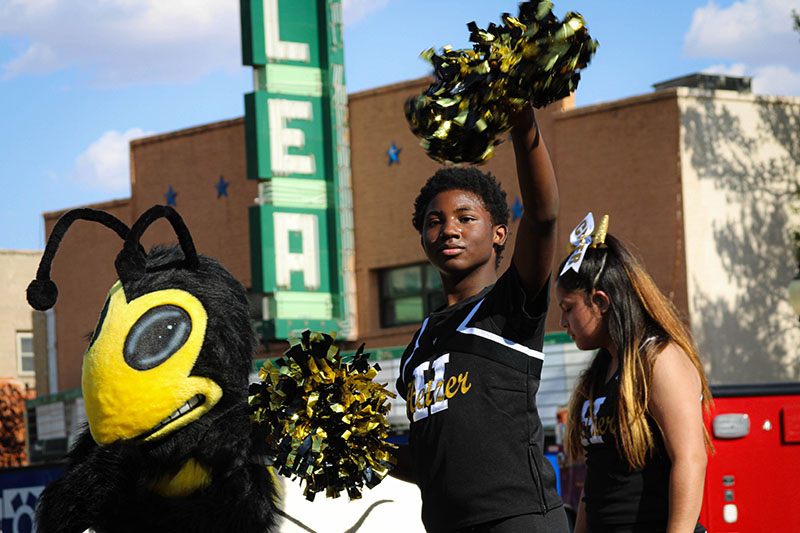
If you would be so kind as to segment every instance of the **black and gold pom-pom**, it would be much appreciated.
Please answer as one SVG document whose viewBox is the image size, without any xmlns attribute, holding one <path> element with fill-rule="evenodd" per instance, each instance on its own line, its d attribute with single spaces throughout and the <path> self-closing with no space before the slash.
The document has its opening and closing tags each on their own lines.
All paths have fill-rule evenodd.
<svg viewBox="0 0 800 533">
<path fill-rule="evenodd" d="M 298 477 L 306 482 L 305 496 L 312 501 L 316 493 L 325 490 L 327 497 L 336 497 L 344 490 L 352 500 L 360 498 L 363 485 L 372 488 L 382 480 L 395 463 L 390 451 L 395 446 L 387 442 L 389 426 L 386 416 L 390 408 L 387 397 L 396 397 L 384 385 L 372 382 L 380 367 L 368 363 L 369 354 L 363 352 L 364 344 L 359 348 L 351 360 L 344 362 L 332 335 L 305 331 L 300 339 L 289 339 L 292 345 L 283 358 L 265 363 L 259 372 L 260 382 L 250 386 L 251 422 L 263 425 L 268 452 L 277 471 L 285 476 Z"/>
<path fill-rule="evenodd" d="M 419 96 L 410 98 L 405 104 L 405 113 L 413 133 L 422 139 L 420 143 L 432 159 L 457 163 L 485 163 L 493 154 L 493 147 L 499 143 L 498 134 L 511 129 L 510 118 L 530 102 L 537 108 L 567 96 L 576 89 L 580 78 L 579 70 L 588 64 L 598 45 L 588 34 L 583 17 L 570 11 L 561 22 L 552 13 L 553 4 L 545 0 L 521 2 L 518 17 L 502 14 L 503 24 L 498 26 L 493 23 L 484 31 L 473 22 L 469 23 L 470 40 L 475 43 L 472 50 L 453 50 L 447 47 L 438 55 L 432 48 L 420 54 L 434 66 L 434 83 Z"/>
</svg>

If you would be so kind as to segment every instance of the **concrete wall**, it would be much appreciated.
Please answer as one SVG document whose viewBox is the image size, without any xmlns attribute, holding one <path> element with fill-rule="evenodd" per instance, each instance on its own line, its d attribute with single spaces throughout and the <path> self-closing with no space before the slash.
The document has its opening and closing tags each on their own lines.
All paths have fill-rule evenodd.
<svg viewBox="0 0 800 533">
<path fill-rule="evenodd" d="M 800 182 L 800 98 L 776 98 L 722 91 L 711 93 L 681 88 L 679 94 L 681 146 L 681 165 L 685 211 L 686 254 L 688 263 L 688 294 L 692 326 L 703 354 L 710 365 L 710 379 L 714 383 L 800 380 L 800 327 L 788 303 L 787 286 L 796 272 L 790 229 L 800 227 L 796 212 L 800 199 L 796 196 Z"/>
<path fill-rule="evenodd" d="M 31 388 L 35 388 L 35 374 L 21 373 L 18 356 L 17 343 L 17 332 L 33 332 L 32 311 L 27 303 L 25 292 L 28 284 L 34 279 L 41 255 L 40 251 L 26 251 L 0 250 L 0 377 L 7 377 L 15 379 Z"/>
</svg>

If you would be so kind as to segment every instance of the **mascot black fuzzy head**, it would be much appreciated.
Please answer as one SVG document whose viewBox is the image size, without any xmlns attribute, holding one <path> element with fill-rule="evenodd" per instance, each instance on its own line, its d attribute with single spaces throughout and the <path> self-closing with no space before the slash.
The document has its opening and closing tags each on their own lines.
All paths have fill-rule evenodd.
<svg viewBox="0 0 800 533">
<path fill-rule="evenodd" d="M 49 239 L 37 275 L 28 289 L 28 301 L 34 309 L 44 310 L 54 306 L 58 292 L 50 277 L 50 266 L 60 242 L 70 225 L 80 219 L 100 222 L 126 241 L 114 264 L 120 279 L 112 286 L 83 360 L 82 387 L 89 426 L 71 450 L 66 475 L 43 491 L 37 515 L 39 533 L 83 531 L 90 527 L 99 533 L 133 531 L 265 531 L 273 525 L 275 491 L 272 476 L 261 463 L 249 420 L 248 380 L 255 343 L 249 320 L 248 301 L 244 288 L 216 260 L 197 254 L 189 233 L 178 213 L 168 206 L 155 206 L 143 214 L 130 229 L 116 218 L 102 211 L 79 209 L 68 212 L 57 222 Z M 146 253 L 138 242 L 149 224 L 162 217 L 168 220 L 178 236 L 179 246 L 158 246 Z"/>
</svg>

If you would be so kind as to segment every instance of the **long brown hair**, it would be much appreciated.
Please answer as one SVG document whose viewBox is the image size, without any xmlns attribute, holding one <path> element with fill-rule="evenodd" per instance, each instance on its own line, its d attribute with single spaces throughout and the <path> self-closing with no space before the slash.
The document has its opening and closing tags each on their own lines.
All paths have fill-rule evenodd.
<svg viewBox="0 0 800 533">
<path fill-rule="evenodd" d="M 608 295 L 610 302 L 607 318 L 608 333 L 617 348 L 619 361 L 619 390 L 615 415 L 616 438 L 618 450 L 632 468 L 642 468 L 656 446 L 653 431 L 647 419 L 652 369 L 657 356 L 671 341 L 681 348 L 696 368 L 701 380 L 703 408 L 709 411 L 712 400 L 705 374 L 690 330 L 681 320 L 672 302 L 662 294 L 639 261 L 620 240 L 608 234 L 604 244 L 587 250 L 578 272 L 569 269 L 555 281 L 566 293 L 581 292 L 588 298 L 594 290 L 601 290 Z M 567 456 L 575 460 L 582 454 L 581 435 L 581 419 L 583 403 L 588 400 L 591 406 L 605 381 L 607 366 L 611 357 L 605 349 L 601 349 L 579 378 L 569 403 L 564 442 Z M 708 448 L 713 449 L 707 432 L 704 427 L 705 442 Z"/>
</svg>

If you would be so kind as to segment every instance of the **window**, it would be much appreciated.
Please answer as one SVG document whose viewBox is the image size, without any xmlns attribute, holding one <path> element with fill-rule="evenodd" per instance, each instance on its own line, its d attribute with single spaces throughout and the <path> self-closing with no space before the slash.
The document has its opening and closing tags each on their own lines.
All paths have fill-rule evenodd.
<svg viewBox="0 0 800 533">
<path fill-rule="evenodd" d="M 34 359 L 33 336 L 32 332 L 17 332 L 17 346 L 18 368 L 18 374 L 24 376 L 34 375 Z"/>
<path fill-rule="evenodd" d="M 439 275 L 435 268 L 427 263 L 384 270 L 380 272 L 381 328 L 421 322 L 429 313 L 442 305 L 446 302 Z"/>
</svg>

